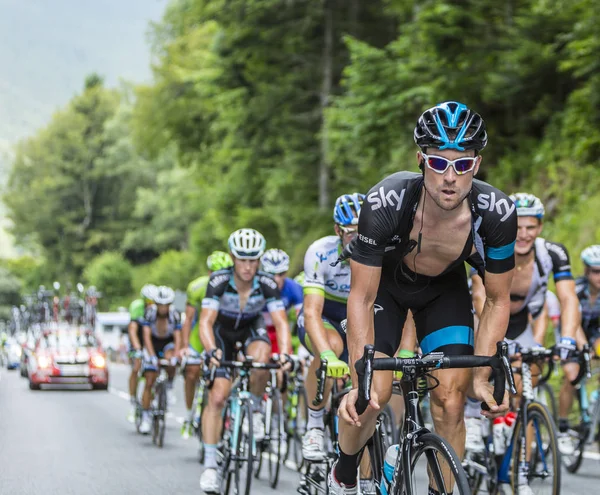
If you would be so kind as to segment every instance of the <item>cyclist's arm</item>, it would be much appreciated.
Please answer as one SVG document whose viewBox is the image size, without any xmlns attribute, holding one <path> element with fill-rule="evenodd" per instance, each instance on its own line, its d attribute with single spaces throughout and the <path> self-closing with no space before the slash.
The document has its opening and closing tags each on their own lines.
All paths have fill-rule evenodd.
<svg viewBox="0 0 600 495">
<path fill-rule="evenodd" d="M 472 298 L 473 304 L 477 317 L 481 319 L 481 316 L 486 298 L 486 293 L 483 281 L 479 275 L 473 273 L 472 278 Z"/>
<path fill-rule="evenodd" d="M 156 357 L 156 355 L 152 342 L 151 333 L 151 329 L 148 325 L 144 325 L 143 330 L 144 343 L 144 347 L 145 347 L 150 356 L 152 356 Z"/>
<path fill-rule="evenodd" d="M 189 348 L 190 337 L 192 326 L 196 313 L 196 308 L 187 303 L 185 313 L 185 320 L 182 326 L 181 335 L 181 340 L 182 348 L 185 349 Z"/>
<path fill-rule="evenodd" d="M 556 294 L 559 300 L 561 309 L 561 336 L 566 337 L 576 338 L 577 330 L 580 325 L 581 319 L 579 299 L 576 294 L 574 280 L 562 280 L 556 282 Z"/>
<path fill-rule="evenodd" d="M 485 289 L 486 297 L 483 308 L 477 334 L 475 338 L 475 354 L 490 356 L 495 354 L 496 350 L 496 343 L 504 339 L 508 325 L 510 314 L 510 290 L 514 269 L 501 273 L 492 273 L 486 272 L 485 277 Z M 486 367 L 475 369 L 475 376 L 487 381 L 491 370 Z"/>
<path fill-rule="evenodd" d="M 331 350 L 327 336 L 327 333 L 322 318 L 322 314 L 324 303 L 324 296 L 320 294 L 312 293 L 304 295 L 304 322 L 306 330 L 310 339 L 312 350 L 315 355 L 319 355 L 325 351 Z"/>
<path fill-rule="evenodd" d="M 348 300 L 347 311 L 348 320 L 347 329 L 347 339 L 350 358 L 349 362 L 353 384 L 358 384 L 357 377 L 353 364 L 362 357 L 365 344 L 374 344 L 374 313 L 373 309 L 379 286 L 382 268 L 378 266 L 366 266 L 351 259 L 351 288 Z"/>
<path fill-rule="evenodd" d="M 181 349 L 182 343 L 182 338 L 181 333 L 182 327 L 179 314 L 177 312 L 177 317 L 176 319 L 177 323 L 175 324 L 174 333 L 174 340 L 175 350 L 178 351 Z"/>
<path fill-rule="evenodd" d="M 139 323 L 136 321 L 131 321 L 128 326 L 128 334 L 132 347 L 136 350 L 141 350 L 142 346 L 140 341 L 139 341 L 137 329 Z"/>
<path fill-rule="evenodd" d="M 540 345 L 544 345 L 545 337 L 548 326 L 549 321 L 548 312 L 548 306 L 545 302 L 541 313 L 531 322 L 534 340 Z"/>
<path fill-rule="evenodd" d="M 201 342 L 206 350 L 210 352 L 217 348 L 214 335 L 213 327 L 218 315 L 218 310 L 204 307 L 200 313 L 199 328 Z"/>
<path fill-rule="evenodd" d="M 270 313 L 272 320 L 276 330 L 278 344 L 281 353 L 289 353 L 291 348 L 291 333 L 287 319 L 287 315 L 284 309 L 280 309 L 282 310 L 277 310 Z"/>
</svg>

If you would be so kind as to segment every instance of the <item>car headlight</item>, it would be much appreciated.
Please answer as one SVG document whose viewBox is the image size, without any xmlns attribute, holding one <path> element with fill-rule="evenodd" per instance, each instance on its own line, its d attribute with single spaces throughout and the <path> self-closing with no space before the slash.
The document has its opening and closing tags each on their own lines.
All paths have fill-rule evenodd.
<svg viewBox="0 0 600 495">
<path fill-rule="evenodd" d="M 97 368 L 103 368 L 106 366 L 106 362 L 105 358 L 101 355 L 96 355 L 92 356 L 91 361 L 92 365 Z"/>
<path fill-rule="evenodd" d="M 38 367 L 43 369 L 48 368 L 50 367 L 51 363 L 51 361 L 49 357 L 45 356 L 39 356 L 37 359 Z"/>
</svg>

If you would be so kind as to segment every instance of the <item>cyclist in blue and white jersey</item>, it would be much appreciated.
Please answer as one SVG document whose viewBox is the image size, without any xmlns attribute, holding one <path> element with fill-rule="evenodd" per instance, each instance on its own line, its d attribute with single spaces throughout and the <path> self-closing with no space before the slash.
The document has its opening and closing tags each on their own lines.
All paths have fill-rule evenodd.
<svg viewBox="0 0 600 495">
<path fill-rule="evenodd" d="M 302 286 L 294 280 L 287 277 L 290 264 L 290 259 L 288 254 L 284 251 L 280 249 L 268 249 L 261 258 L 261 266 L 263 271 L 272 275 L 280 291 L 281 298 L 288 316 L 291 314 L 294 321 L 303 304 L 303 297 Z M 277 340 L 276 330 L 269 313 L 265 307 L 263 314 L 273 353 L 280 353 Z M 291 353 L 291 348 L 284 352 Z"/>
<path fill-rule="evenodd" d="M 269 274 L 258 270 L 260 259 L 267 245 L 263 235 L 252 229 L 240 229 L 231 234 L 228 241 L 233 267 L 214 272 L 210 277 L 202 307 L 199 324 L 200 338 L 213 366 L 217 366 L 216 377 L 209 393 L 207 405 L 202 417 L 202 435 L 205 455 L 203 472 L 200 481 L 200 488 L 206 493 L 220 493 L 220 473 L 217 468 L 217 445 L 221 437 L 222 421 L 222 412 L 230 393 L 232 385 L 230 374 L 226 368 L 218 368 L 220 359 L 232 360 L 237 358 L 236 342 L 242 343 L 242 353 L 253 357 L 254 362 L 268 362 L 271 356 L 271 347 L 262 315 L 262 309 L 266 306 L 276 328 L 279 347 L 284 350 L 290 348 L 290 330 L 279 290 L 275 281 Z M 269 374 L 258 371 L 251 374 L 250 385 L 254 407 L 252 425 L 254 440 L 261 441 L 264 437 L 265 429 L 263 416 L 259 408 Z M 290 357 L 285 353 L 281 353 L 282 362 Z"/>
<path fill-rule="evenodd" d="M 328 361 L 328 375 L 340 377 L 349 374 L 346 336 L 340 324 L 346 317 L 346 306 L 350 288 L 350 267 L 347 261 L 332 267 L 342 251 L 357 235 L 358 217 L 365 196 L 360 193 L 341 195 L 336 201 L 333 213 L 335 235 L 327 236 L 316 241 L 308 248 L 304 261 L 304 305 L 298 319 L 298 334 L 300 341 L 310 353 Z M 314 406 L 309 401 L 307 429 L 302 446 L 303 457 L 307 460 L 318 461 L 324 458 L 324 407 L 327 401 L 326 397 L 320 406 Z M 317 390 L 316 372 L 320 364 L 320 359 L 314 359 L 308 371 L 305 385 L 308 398 L 314 398 Z"/>
<path fill-rule="evenodd" d="M 140 427 L 140 433 L 146 434 L 150 432 L 151 426 L 151 420 L 149 411 L 152 398 L 152 389 L 158 375 L 158 358 L 171 359 L 175 356 L 175 349 L 180 346 L 181 316 L 172 304 L 175 298 L 175 292 L 169 287 L 161 286 L 156 289 L 154 296 L 154 303 L 146 309 L 143 328 L 144 350 L 145 357 L 142 369 L 146 379 L 145 387 L 142 398 L 142 421 Z M 167 395 L 169 402 L 173 402 L 172 388 L 176 370 L 174 366 L 168 366 L 167 371 L 169 377 Z"/>
</svg>

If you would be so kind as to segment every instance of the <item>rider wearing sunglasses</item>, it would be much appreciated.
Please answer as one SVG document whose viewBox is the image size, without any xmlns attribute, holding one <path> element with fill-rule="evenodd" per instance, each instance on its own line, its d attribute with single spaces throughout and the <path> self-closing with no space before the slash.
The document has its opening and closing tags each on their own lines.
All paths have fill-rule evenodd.
<svg viewBox="0 0 600 495">
<path fill-rule="evenodd" d="M 577 293 L 581 306 L 583 330 L 588 341 L 595 350 L 597 356 L 600 357 L 600 249 L 600 245 L 592 245 L 582 251 L 581 256 L 585 269 L 585 275 L 577 279 L 576 283 Z"/>
<path fill-rule="evenodd" d="M 422 174 L 403 171 L 387 177 L 369 191 L 359 219 L 357 239 L 351 244 L 352 285 L 348 301 L 348 320 L 347 335 L 353 384 L 357 383 L 353 365 L 363 354 L 364 344 L 375 344 L 376 356 L 394 356 L 401 339 L 403 326 L 409 310 L 413 313 L 420 347 L 424 353 L 442 351 L 447 354 L 494 354 L 497 340 L 503 340 L 509 317 L 510 287 L 514 266 L 514 250 L 517 228 L 516 208 L 505 194 L 487 183 L 474 179 L 482 160 L 479 153 L 487 145 L 487 135 L 482 117 L 459 102 L 446 102 L 426 110 L 417 121 L 413 137 L 418 147 L 417 158 Z M 374 432 L 379 411 L 389 400 L 392 389 L 392 372 L 375 371 L 370 406 L 359 418 L 355 408 L 358 393 L 355 388 L 345 397 L 340 407 L 339 458 L 329 478 L 330 494 L 341 495 L 356 494 L 356 467 L 360 452 Z M 502 414 L 508 407 L 508 396 L 498 405 L 493 399 L 488 370 L 481 368 L 472 374 L 466 370 L 446 370 L 435 373 L 440 385 L 431 392 L 431 409 L 436 431 L 450 442 L 460 457 L 464 453 L 465 437 L 464 408 L 467 393 L 491 406 L 490 417 Z M 474 336 L 472 307 L 464 261 L 484 275 L 486 296 L 478 333 Z M 431 486 L 429 493 L 437 493 Z"/>
</svg>

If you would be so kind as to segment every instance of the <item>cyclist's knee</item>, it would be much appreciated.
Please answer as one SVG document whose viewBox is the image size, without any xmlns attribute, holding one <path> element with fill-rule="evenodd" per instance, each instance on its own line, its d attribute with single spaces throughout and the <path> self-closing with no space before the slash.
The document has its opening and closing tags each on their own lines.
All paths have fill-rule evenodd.
<svg viewBox="0 0 600 495">
<path fill-rule="evenodd" d="M 331 349 L 338 357 L 344 352 L 344 344 L 342 338 L 336 330 L 329 329 L 327 332 L 328 337 L 328 341 Z"/>
<path fill-rule="evenodd" d="M 216 410 L 220 411 L 224 408 L 229 395 L 229 389 L 225 387 L 217 387 L 216 389 L 214 386 L 210 393 L 209 398 L 209 405 Z"/>
<path fill-rule="evenodd" d="M 194 382 L 198 380 L 199 378 L 200 370 L 200 366 L 192 365 L 188 365 L 186 366 L 185 375 L 185 379 Z"/>
<path fill-rule="evenodd" d="M 269 361 L 271 354 L 271 349 L 270 344 L 268 344 L 264 341 L 257 341 L 259 340 L 253 342 L 249 345 L 246 353 L 253 358 L 254 362 L 260 362 L 265 363 Z"/>
</svg>

